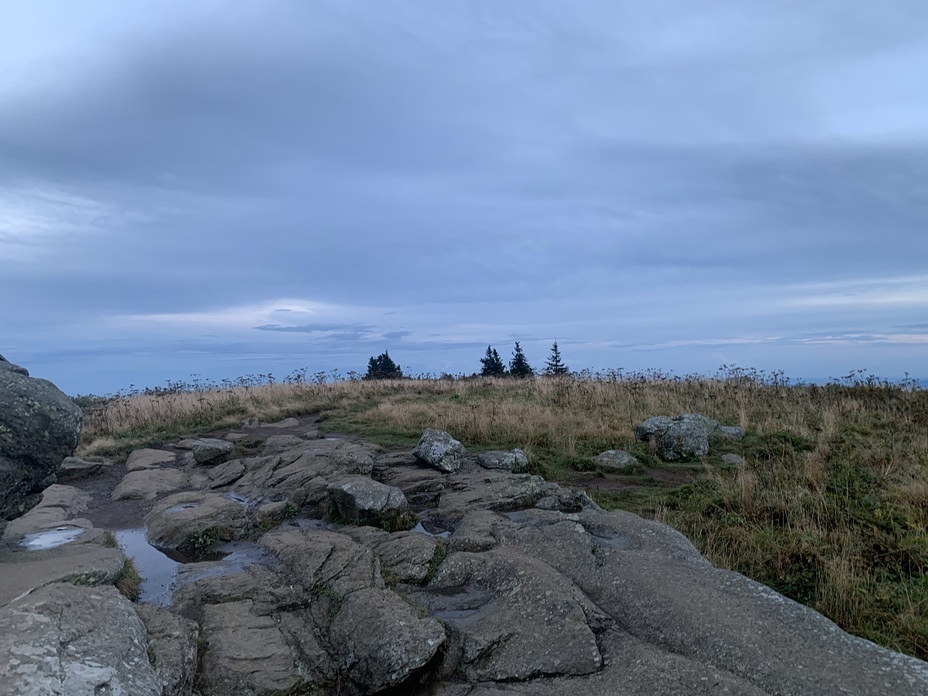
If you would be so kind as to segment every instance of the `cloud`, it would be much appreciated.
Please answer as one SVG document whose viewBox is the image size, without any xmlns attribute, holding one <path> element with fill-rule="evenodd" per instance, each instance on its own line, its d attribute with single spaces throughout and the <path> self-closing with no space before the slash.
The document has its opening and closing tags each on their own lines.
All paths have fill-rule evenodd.
<svg viewBox="0 0 928 696">
<path fill-rule="evenodd" d="M 820 372 L 836 360 L 893 371 L 917 361 L 926 294 L 928 155 L 928 94 L 922 89 L 928 7 L 918 0 L 899 0 L 893 12 L 861 0 L 821 0 L 800 13 L 782 2 L 649 4 L 627 1 L 466 3 L 271 0 L 256 5 L 197 0 L 167 11 L 161 2 L 77 5 L 52 1 L 41 10 L 12 2 L 0 8 L 0 25 L 18 28 L 0 47 L 5 78 L 0 83 L 0 296 L 26 298 L 0 307 L 5 352 L 50 365 L 63 377 L 108 383 L 138 366 L 147 376 L 188 369 L 294 369 L 314 360 L 329 368 L 360 362 L 373 350 L 407 351 L 417 370 L 472 370 L 473 349 L 520 340 L 536 359 L 557 339 L 572 366 L 655 360 L 691 369 L 715 369 L 719 360 Z M 90 370 L 87 353 L 112 356 Z"/>
<path fill-rule="evenodd" d="M 797 296 L 785 300 L 785 305 L 800 307 L 845 306 L 928 306 L 928 276 L 904 276 L 847 280 L 829 283 L 822 283 L 796 287 Z"/>
<path fill-rule="evenodd" d="M 320 323 L 318 324 L 312 324 L 293 326 L 285 326 L 277 324 L 266 325 L 254 327 L 258 330 L 267 331 L 293 332 L 300 333 L 329 333 L 337 331 L 342 331 L 350 329 L 349 333 L 360 334 L 369 332 L 375 327 L 368 325 L 330 324 Z M 292 310 L 279 310 L 278 308 L 277 312 Z"/>
</svg>

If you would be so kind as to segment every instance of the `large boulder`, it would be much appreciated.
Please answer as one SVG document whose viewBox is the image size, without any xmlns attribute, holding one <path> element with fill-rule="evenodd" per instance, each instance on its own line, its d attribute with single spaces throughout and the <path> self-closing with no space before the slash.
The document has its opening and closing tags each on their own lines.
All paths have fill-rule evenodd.
<svg viewBox="0 0 928 696">
<path fill-rule="evenodd" d="M 409 508 L 404 492 L 398 488 L 380 483 L 366 476 L 350 476 L 329 484 L 326 490 L 340 517 L 354 523 L 365 522 L 375 522 L 401 514 Z"/>
<path fill-rule="evenodd" d="M 82 419 L 81 409 L 66 395 L 47 380 L 32 378 L 25 369 L 10 363 L 0 356 L 0 519 L 11 519 L 22 514 L 39 500 L 38 495 L 42 489 L 54 482 L 54 475 L 65 458 L 72 455 L 78 443 Z"/>
<path fill-rule="evenodd" d="M 658 455 L 665 461 L 687 460 L 697 458 L 708 453 L 710 437 L 720 428 L 720 423 L 699 414 L 686 414 L 678 417 L 658 416 L 649 418 L 635 429 L 636 438 L 641 441 L 655 443 Z"/>
<path fill-rule="evenodd" d="M 414 451 L 416 459 L 445 473 L 453 473 L 459 469 L 466 455 L 466 451 L 462 443 L 455 439 L 448 432 L 432 429 L 425 429 Z"/>
</svg>

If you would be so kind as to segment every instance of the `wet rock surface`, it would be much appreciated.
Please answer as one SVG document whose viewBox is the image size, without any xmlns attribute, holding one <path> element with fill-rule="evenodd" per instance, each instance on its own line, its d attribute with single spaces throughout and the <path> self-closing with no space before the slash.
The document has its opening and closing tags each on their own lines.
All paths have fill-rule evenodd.
<svg viewBox="0 0 928 696">
<path fill-rule="evenodd" d="M 46 491 L 41 505 L 8 528 L 0 552 L 0 693 L 114 693 L 222 696 L 297 693 L 354 695 L 386 693 L 456 696 L 606 694 L 928 694 L 928 665 L 845 634 L 827 619 L 741 576 L 712 567 L 685 538 L 670 528 L 626 512 L 603 512 L 584 494 L 471 456 L 451 444 L 454 464 L 441 469 L 411 452 L 390 452 L 350 438 L 320 438 L 310 419 L 296 419 L 279 424 L 248 423 L 235 451 L 252 453 L 213 463 L 198 463 L 189 448 L 199 439 L 133 453 L 126 463 Z M 121 576 L 126 555 L 133 557 L 142 577 L 142 604 L 132 604 L 110 587 Z M 413 530 L 388 531 L 384 510 L 417 515 Z M 113 500 L 118 488 L 145 494 Z M 115 532 L 117 548 L 108 547 L 103 528 Z M 171 481 L 144 489 L 137 481 Z M 321 512 L 334 506 L 338 513 L 324 520 Z M 496 462 L 513 453 L 490 453 Z M 349 518 L 370 524 L 339 524 Z"/>
</svg>

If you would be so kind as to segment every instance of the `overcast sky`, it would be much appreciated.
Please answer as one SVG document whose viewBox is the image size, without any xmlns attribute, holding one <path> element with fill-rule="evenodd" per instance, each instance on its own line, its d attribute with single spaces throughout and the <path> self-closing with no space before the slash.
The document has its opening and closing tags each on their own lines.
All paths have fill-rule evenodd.
<svg viewBox="0 0 928 696">
<path fill-rule="evenodd" d="M 197 375 L 218 379 L 269 372 L 280 378 L 297 368 L 364 372 L 368 358 L 385 350 L 409 373 L 474 372 L 488 343 L 508 361 L 516 339 L 536 367 L 556 339 L 570 368 L 647 368 L 712 374 L 722 363 L 784 372 L 794 378 L 825 378 L 861 368 L 884 377 L 928 376 L 928 7 L 924 0 L 706 0 L 543 0 L 266 0 L 0 1 L 0 353 L 72 393 L 102 393 Z"/>
</svg>

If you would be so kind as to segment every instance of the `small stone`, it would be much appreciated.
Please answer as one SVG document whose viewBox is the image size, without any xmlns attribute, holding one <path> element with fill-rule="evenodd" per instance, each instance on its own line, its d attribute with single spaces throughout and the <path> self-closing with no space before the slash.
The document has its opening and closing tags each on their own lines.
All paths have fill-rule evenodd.
<svg viewBox="0 0 928 696">
<path fill-rule="evenodd" d="M 612 469 L 623 469 L 634 465 L 639 464 L 638 460 L 628 452 L 624 450 L 610 450 L 599 453 L 592 461 L 599 466 Z"/>
<path fill-rule="evenodd" d="M 290 417 L 290 418 L 285 419 L 274 423 L 264 424 L 264 427 L 282 429 L 286 428 L 290 428 L 299 426 L 299 421 L 295 418 Z"/>
</svg>

